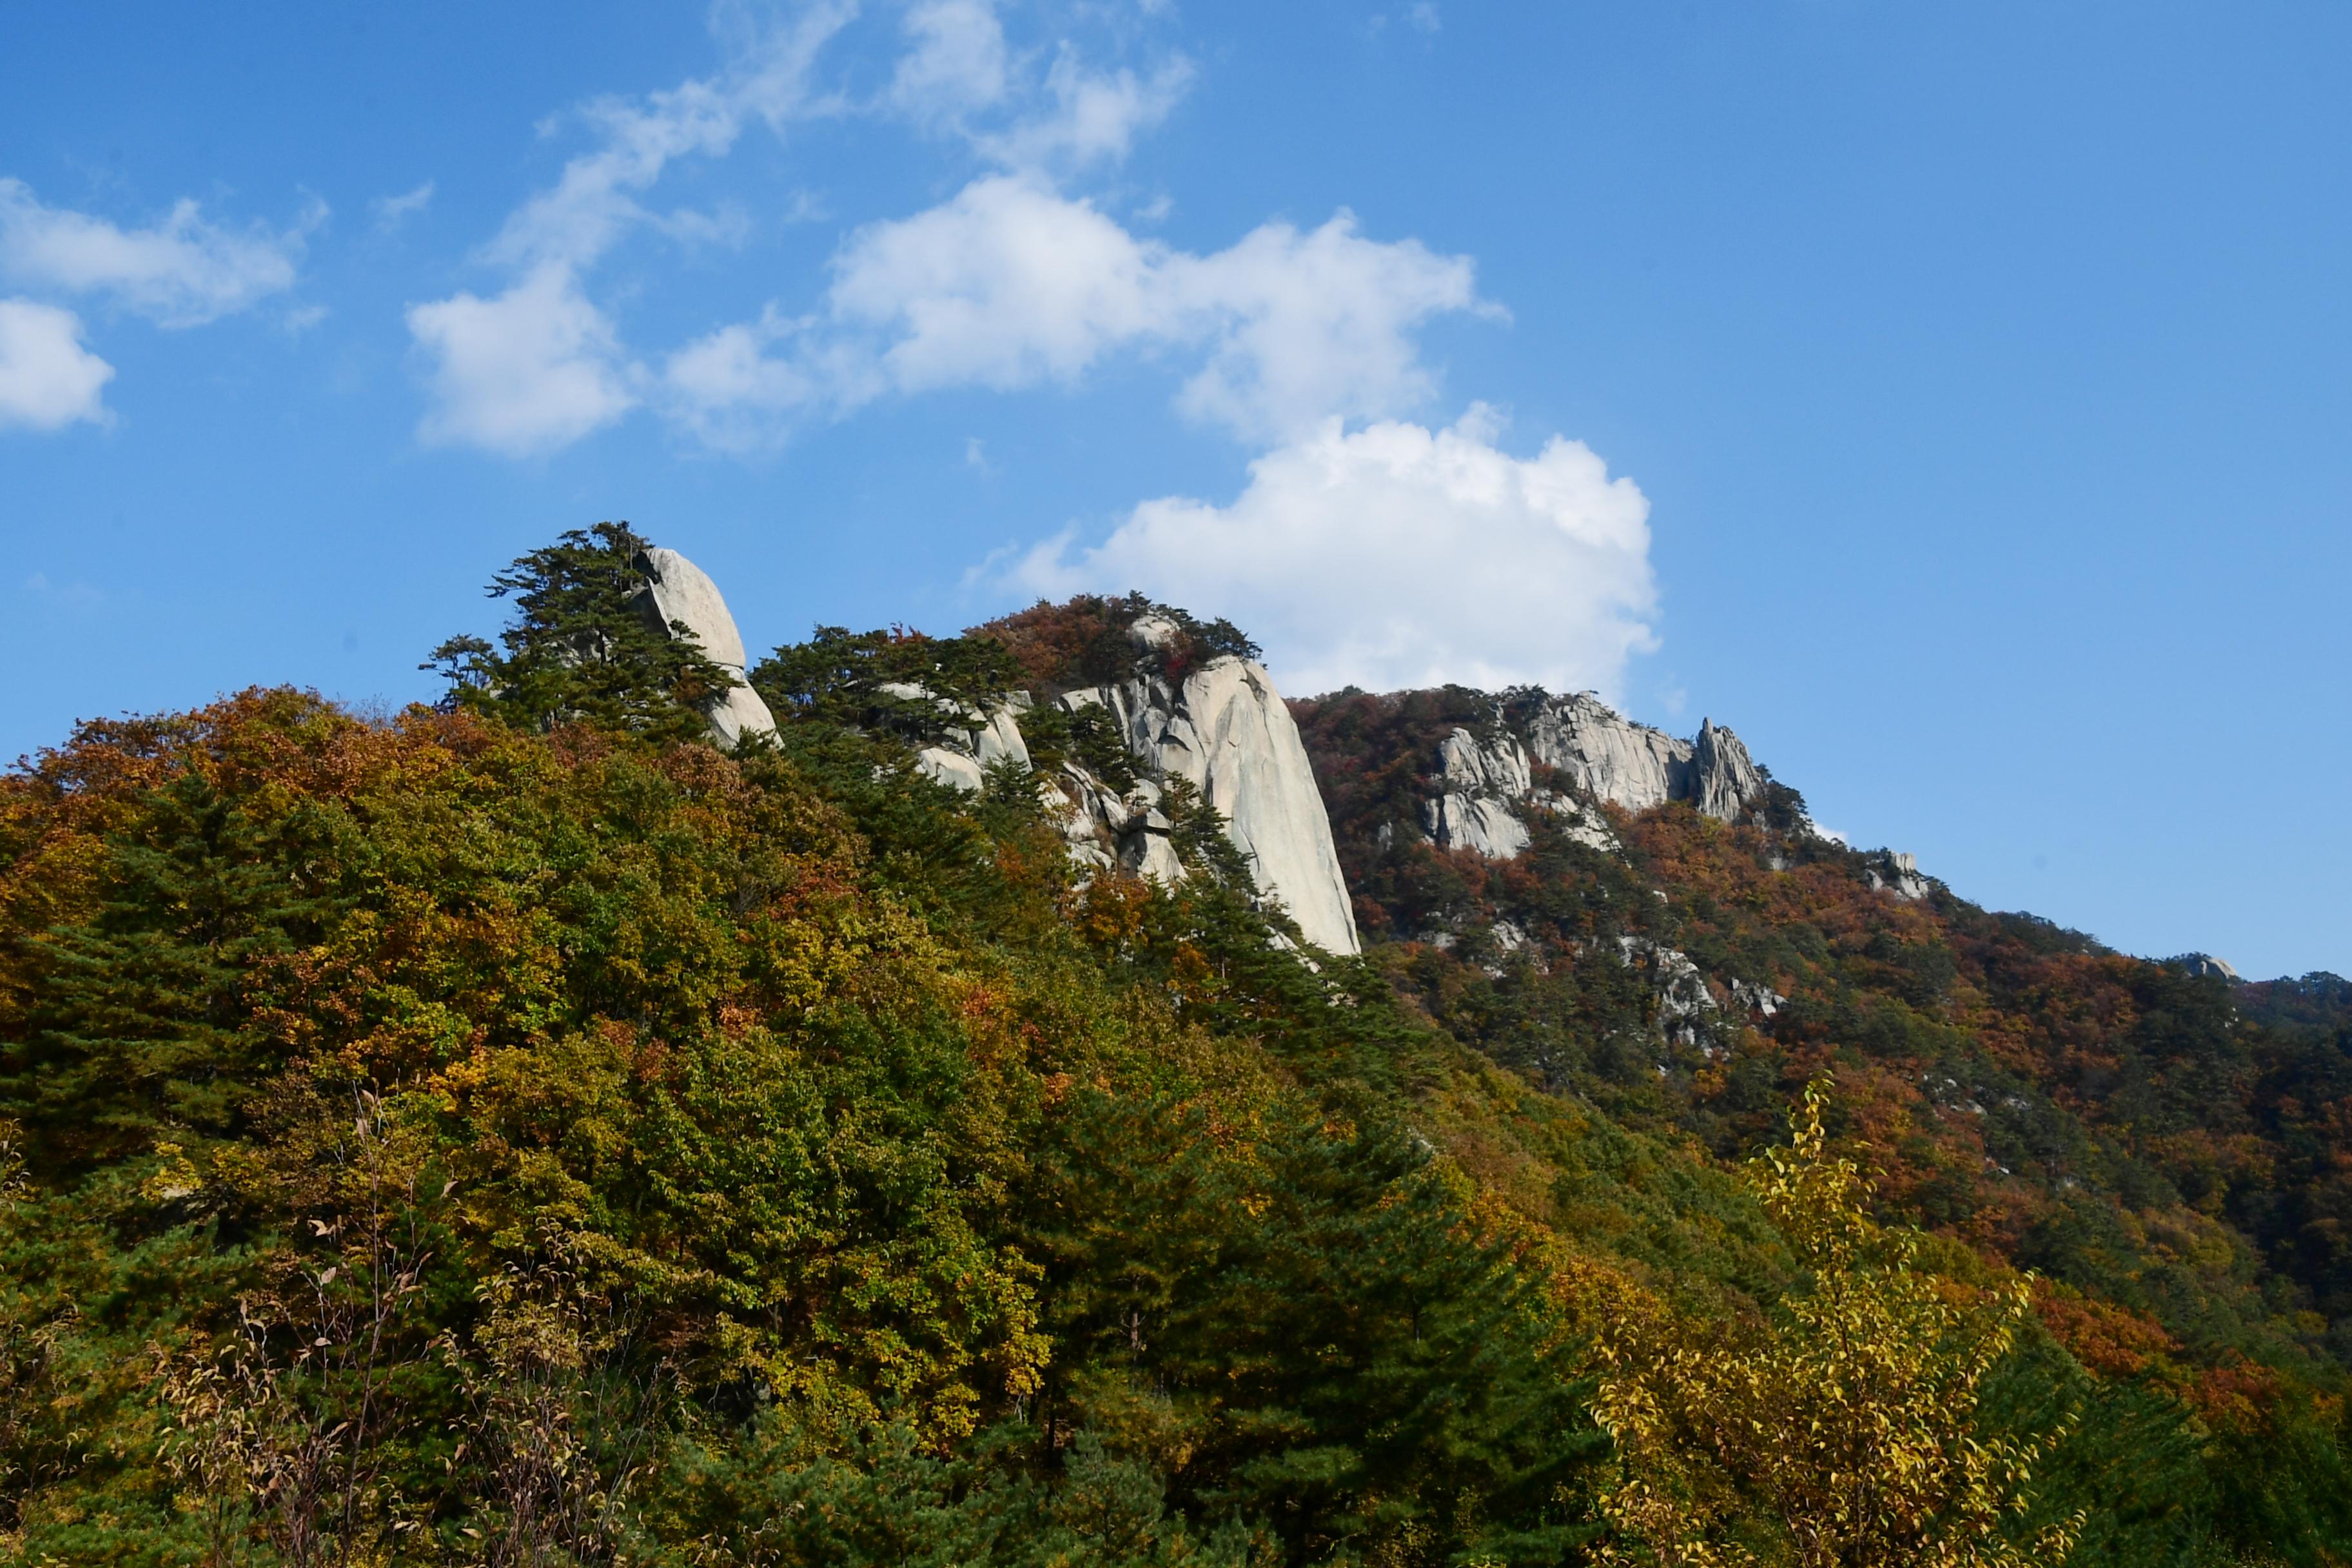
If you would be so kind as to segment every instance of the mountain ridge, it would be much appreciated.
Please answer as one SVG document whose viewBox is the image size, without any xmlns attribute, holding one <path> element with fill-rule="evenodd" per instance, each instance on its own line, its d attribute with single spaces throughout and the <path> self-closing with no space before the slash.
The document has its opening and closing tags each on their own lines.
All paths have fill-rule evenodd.
<svg viewBox="0 0 2352 1568">
<path fill-rule="evenodd" d="M 1240 629 L 1131 595 L 1037 605 L 954 637 L 825 627 L 757 661 L 686 622 L 725 599 L 614 523 L 529 554 L 493 580 L 509 626 L 442 646 L 443 701 L 367 717 L 296 689 L 255 689 L 190 712 L 87 724 L 0 784 L 0 1551 L 53 1562 L 619 1563 L 859 1568 L 930 1557 L 1016 1568 L 1611 1563 L 1692 1543 L 1790 1563 L 1850 1518 L 1858 1477 L 1902 1476 L 1906 1502 L 1844 1552 L 1853 1563 L 2330 1564 L 2352 1552 L 2346 1327 L 2352 1319 L 2352 987 L 2331 977 L 2260 984 L 2126 958 L 2045 922 L 1979 910 L 1893 856 L 1846 849 L 1712 722 L 1683 752 L 1629 728 L 1608 742 L 1660 763 L 1640 810 L 1582 789 L 1602 741 L 1540 761 L 1520 737 L 1556 700 L 1454 689 L 1277 702 Z M 1306 781 L 1360 926 L 1353 955 L 1307 942 L 1205 750 L 1242 752 Z M 1449 796 L 1525 836 L 1503 856 L 1435 839 Z M 746 681 L 771 725 L 718 740 Z M 1214 690 L 1263 726 L 1216 723 Z"/>
</svg>

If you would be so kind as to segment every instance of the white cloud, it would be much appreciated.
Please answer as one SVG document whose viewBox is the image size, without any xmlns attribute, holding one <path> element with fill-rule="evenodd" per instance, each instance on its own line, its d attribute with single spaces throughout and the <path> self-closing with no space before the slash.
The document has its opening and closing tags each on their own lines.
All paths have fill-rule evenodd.
<svg viewBox="0 0 2352 1568">
<path fill-rule="evenodd" d="M 297 226 L 278 232 L 257 224 L 239 231 L 206 221 L 194 200 L 183 200 L 155 226 L 127 230 L 99 217 L 43 205 L 23 181 L 0 177 L 0 271 L 21 285 L 66 292 L 103 294 L 166 327 L 194 327 L 232 313 L 293 285 L 308 233 L 324 220 L 327 208 L 315 201 Z"/>
<path fill-rule="evenodd" d="M 472 445 L 515 458 L 536 455 L 562 447 L 617 418 L 635 403 L 611 323 L 582 291 L 569 268 L 551 262 L 537 268 L 503 293 L 486 300 L 468 293 L 408 309 L 405 321 L 417 344 L 434 362 L 430 379 L 435 400 L 418 432 L 427 443 Z"/>
<path fill-rule="evenodd" d="M 115 373 L 111 366 L 82 346 L 80 320 L 68 310 L 23 299 L 0 300 L 0 429 L 13 425 L 50 431 L 78 421 L 106 423 L 110 416 L 101 401 L 101 390 Z"/>
<path fill-rule="evenodd" d="M 534 196 L 510 216 L 487 250 L 487 260 L 527 269 L 555 261 L 579 269 L 596 260 L 634 225 L 676 223 L 697 234 L 711 221 L 693 214 L 667 217 L 650 213 L 637 200 L 679 156 L 723 154 L 754 117 L 780 125 L 803 110 L 809 97 L 809 78 L 817 55 L 847 19 L 853 7 L 837 4 L 809 6 L 792 25 L 761 31 L 746 22 L 725 70 L 710 79 L 695 79 L 636 100 L 610 97 L 589 103 L 580 115 L 598 132 L 598 146 L 569 162 L 552 187 Z"/>
<path fill-rule="evenodd" d="M 1184 263 L 1177 269 L 1179 290 L 1212 314 L 1215 322 L 1210 363 L 1184 387 L 1180 404 L 1190 415 L 1236 428 L 1289 435 L 1328 415 L 1367 417 L 1401 411 L 1423 402 L 1435 389 L 1412 334 L 1430 315 L 1464 310 L 1500 313 L 1476 298 L 1470 258 L 1437 256 L 1417 241 L 1375 242 L 1361 237 L 1353 215 L 1343 210 L 1322 226 L 1303 234 L 1285 223 L 1264 225 L 1228 250 Z"/>
<path fill-rule="evenodd" d="M 552 187 L 535 195 L 510 216 L 487 250 L 488 260 L 527 268 L 552 262 L 575 267 L 586 266 L 605 253 L 628 227 L 652 217 L 635 197 L 653 184 L 672 159 L 688 154 L 721 153 L 729 147 L 742 128 L 744 105 L 719 81 L 692 80 L 652 95 L 642 104 L 609 99 L 590 105 L 583 114 L 600 132 L 601 146 L 569 162 Z"/>
<path fill-rule="evenodd" d="M 1006 95 L 1008 65 L 1005 37 L 992 4 L 983 0 L 926 0 L 908 8 L 901 27 L 910 45 L 898 65 L 888 94 L 891 106 L 920 124 L 953 124 L 972 111 L 995 105 Z"/>
<path fill-rule="evenodd" d="M 1286 690 L 1302 695 L 1351 684 L 1389 690 L 1454 681 L 1491 689 L 1522 681 L 1617 695 L 1630 655 L 1655 646 L 1648 619 L 1655 611 L 1645 499 L 1629 479 L 1610 479 L 1604 463 L 1584 445 L 1554 436 L 1534 458 L 1517 458 L 1496 447 L 1497 420 L 1476 405 L 1450 429 L 1383 422 L 1350 433 L 1336 419 L 1253 462 L 1248 488 L 1228 507 L 1174 497 L 1142 503 L 1101 544 L 1077 549 L 1069 534 L 1037 546 L 1006 573 L 1005 584 L 1048 595 L 1137 588 L 1200 614 L 1229 616 L 1260 640 Z"/>
<path fill-rule="evenodd" d="M 425 210 L 436 193 L 436 182 L 428 179 L 408 191 L 398 195 L 376 198 L 371 205 L 379 231 L 388 233 L 396 230 L 409 218 Z"/>
<path fill-rule="evenodd" d="M 1201 256 L 1136 236 L 1090 204 L 1064 195 L 1033 176 L 995 175 L 976 181 L 943 205 L 856 232 L 836 256 L 824 309 L 817 319 L 722 329 L 673 357 L 668 376 L 697 429 L 821 406 L 849 409 L 884 395 L 971 385 L 1004 390 L 1076 382 L 1118 352 L 1179 352 L 1200 356 L 1177 401 L 1186 414 L 1254 438 L 1293 438 L 1328 416 L 1372 417 L 1410 411 L 1434 389 L 1413 335 L 1433 314 L 1482 310 L 1468 258 L 1438 256 L 1415 241 L 1367 240 L 1346 211 L 1312 231 L 1269 223 L 1225 250 Z M 779 357 L 768 346 L 789 338 L 791 346 Z"/>
<path fill-rule="evenodd" d="M 858 106 L 818 96 L 810 85 L 818 52 L 846 18 L 846 8 L 812 10 L 792 26 L 761 32 L 748 9 L 723 9 L 719 25 L 736 50 L 725 70 L 638 100 L 603 100 L 583 111 L 598 141 L 508 219 L 482 258 L 530 280 L 489 300 L 464 293 L 409 313 L 438 400 L 423 425 L 430 438 L 539 452 L 587 433 L 645 397 L 705 443 L 734 451 L 773 445 L 808 416 L 842 414 L 885 396 L 965 385 L 1007 390 L 1076 383 L 1113 354 L 1165 354 L 1181 369 L 1181 411 L 1253 440 L 1295 440 L 1325 417 L 1376 418 L 1412 412 L 1435 391 L 1416 335 L 1434 314 L 1482 310 L 1469 258 L 1438 255 L 1414 240 L 1368 240 L 1346 210 L 1312 231 L 1270 222 L 1214 254 L 1188 253 L 1136 234 L 1059 183 L 1075 169 L 1123 156 L 1139 132 L 1166 116 L 1191 81 L 1192 66 L 1173 58 L 1148 75 L 1092 68 L 1065 44 L 1040 79 L 1008 44 L 992 0 L 919 0 L 902 15 L 905 46 L 886 90 Z M 725 153 L 754 115 L 774 122 L 834 110 L 896 113 L 960 132 L 1007 171 L 977 179 L 940 206 L 853 232 L 835 252 L 830 286 L 814 310 L 796 315 L 772 302 L 757 320 L 719 326 L 668 353 L 641 380 L 589 291 L 590 268 L 632 228 L 700 239 L 734 231 L 698 214 L 652 211 L 646 195 L 678 157 Z M 442 363 L 462 346 L 467 363 Z"/>
<path fill-rule="evenodd" d="M 772 445 L 784 419 L 819 401 L 814 375 L 798 364 L 766 354 L 766 346 L 798 327 L 771 313 L 757 322 L 738 324 L 720 329 L 672 353 L 665 363 L 660 378 L 666 412 L 716 450 L 743 452 Z"/>
<path fill-rule="evenodd" d="M 1019 170 L 1124 161 L 1138 133 L 1156 126 L 1169 115 L 1192 82 L 1193 68 L 1181 57 L 1172 58 L 1144 79 L 1125 68 L 1107 73 L 1087 69 L 1073 48 L 1064 45 L 1048 72 L 1045 86 L 1050 101 L 1043 112 L 1017 121 L 1007 131 L 974 138 L 982 152 L 1009 167 Z"/>
<path fill-rule="evenodd" d="M 598 134 L 595 148 L 568 162 L 555 184 L 513 212 L 482 258 L 518 275 L 507 291 L 486 300 L 468 291 L 409 308 L 405 317 L 416 345 L 430 363 L 427 380 L 435 400 L 418 427 L 427 442 L 472 445 L 513 456 L 537 455 L 565 445 L 619 417 L 635 404 L 635 368 L 625 362 L 612 321 L 585 293 L 582 275 L 631 229 L 643 224 L 689 240 L 725 237 L 739 226 L 728 215 L 654 214 L 638 198 L 681 156 L 724 153 L 751 119 L 780 125 L 805 109 L 815 56 L 850 16 L 853 6 L 835 4 L 809 6 L 787 26 L 765 27 L 748 8 L 722 5 L 714 20 L 731 49 L 725 70 L 635 100 L 605 98 L 581 111 Z M 717 432 L 725 422 L 716 412 L 703 425 Z"/>
<path fill-rule="evenodd" d="M 1164 246 L 1139 241 L 1095 208 L 1023 178 L 995 176 L 974 182 L 946 205 L 859 231 L 837 256 L 827 305 L 835 324 L 866 334 L 871 359 L 837 395 L 854 404 L 887 389 L 909 392 L 965 384 L 1007 388 L 1074 379 L 1114 346 L 1140 340 L 1169 338 L 1183 329 L 1184 310 L 1164 277 L 1171 254 Z"/>
<path fill-rule="evenodd" d="M 1099 70 L 1087 66 L 1076 46 L 1064 39 L 1040 78 L 1034 71 L 1034 57 L 1010 48 L 995 0 L 918 0 L 902 17 L 901 30 L 908 43 L 887 88 L 873 107 L 929 131 L 958 131 L 983 156 L 1016 173 L 1066 169 L 1124 159 L 1138 134 L 1164 120 L 1192 84 L 1194 69 L 1182 56 L 1171 56 L 1141 78 L 1133 69 Z"/>
</svg>

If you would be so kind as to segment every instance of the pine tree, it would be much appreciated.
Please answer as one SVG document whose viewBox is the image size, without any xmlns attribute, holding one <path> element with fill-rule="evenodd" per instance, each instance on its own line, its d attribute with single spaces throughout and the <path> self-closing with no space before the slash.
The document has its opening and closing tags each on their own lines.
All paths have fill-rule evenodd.
<svg viewBox="0 0 2352 1568">
<path fill-rule="evenodd" d="M 706 656 L 679 623 L 663 629 L 652 617 L 648 576 L 641 559 L 647 542 L 625 522 L 607 521 L 562 534 L 557 543 L 531 552 L 492 579 L 490 596 L 513 599 L 517 615 L 499 638 L 503 653 L 481 637 L 461 635 L 442 644 L 420 668 L 440 673 L 450 684 L 445 703 L 492 715 L 516 727 L 542 731 L 562 723 L 578 723 L 667 741 L 692 741 L 705 737 L 704 710 L 737 680 Z"/>
</svg>

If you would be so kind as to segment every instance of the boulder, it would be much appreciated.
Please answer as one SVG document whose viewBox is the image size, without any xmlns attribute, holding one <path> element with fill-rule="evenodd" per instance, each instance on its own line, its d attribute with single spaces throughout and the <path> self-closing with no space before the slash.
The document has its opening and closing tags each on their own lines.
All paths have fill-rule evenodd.
<svg viewBox="0 0 2352 1568">
<path fill-rule="evenodd" d="M 721 668 L 736 683 L 705 708 L 712 737 L 721 747 L 731 748 L 747 733 L 774 733 L 775 722 L 766 704 L 748 684 L 745 649 L 740 634 L 715 583 L 689 560 L 673 550 L 650 546 L 638 553 L 635 563 L 647 584 L 638 601 L 648 620 L 658 629 L 674 637 L 684 636 L 698 643 L 705 657 Z"/>
</svg>

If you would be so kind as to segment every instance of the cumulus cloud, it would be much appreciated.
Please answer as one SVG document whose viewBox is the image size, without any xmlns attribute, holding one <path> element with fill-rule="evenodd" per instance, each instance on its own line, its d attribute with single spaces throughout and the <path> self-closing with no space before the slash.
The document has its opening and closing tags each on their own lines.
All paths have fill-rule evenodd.
<svg viewBox="0 0 2352 1568">
<path fill-rule="evenodd" d="M 1035 547 L 1003 574 L 1002 584 L 1050 596 L 1135 587 L 1198 613 L 1228 616 L 1258 637 L 1285 689 L 1299 695 L 1354 685 L 1386 690 L 1455 681 L 1492 689 L 1521 681 L 1617 695 L 1630 655 L 1652 647 L 1655 591 L 1648 557 L 1647 500 L 1629 479 L 1611 479 L 1601 459 L 1581 444 L 1554 436 L 1533 458 L 1517 458 L 1497 447 L 1498 420 L 1476 405 L 1448 429 L 1388 421 L 1350 431 L 1336 419 L 1254 461 L 1247 488 L 1228 506 L 1174 497 L 1143 502 L 1100 543 L 1081 547 L 1068 533 Z"/>
<path fill-rule="evenodd" d="M 1425 320 L 1442 312 L 1483 310 L 1468 258 L 1439 256 L 1415 241 L 1372 241 L 1345 210 L 1313 231 L 1268 223 L 1224 250 L 1200 256 L 1138 237 L 1094 206 L 1028 176 L 993 175 L 974 182 L 941 206 L 858 231 L 835 258 L 833 282 L 819 317 L 722 329 L 672 358 L 667 376 L 687 420 L 699 429 L 820 405 L 848 409 L 883 395 L 971 385 L 1003 390 L 1075 382 L 1115 353 L 1168 351 L 1195 357 L 1177 400 L 1184 413 L 1250 438 L 1290 439 L 1328 416 L 1370 417 L 1409 411 L 1433 391 L 1414 335 Z"/>
<path fill-rule="evenodd" d="M 466 293 L 411 310 L 409 320 L 436 399 L 421 427 L 430 439 L 536 453 L 586 434 L 643 400 L 708 445 L 737 451 L 773 445 L 810 417 L 837 416 L 884 397 L 949 388 L 1072 385 L 1113 355 L 1159 355 L 1180 371 L 1179 410 L 1254 442 L 1297 440 L 1323 418 L 1384 418 L 1414 412 L 1436 389 L 1416 339 L 1433 316 L 1494 310 L 1476 296 L 1473 263 L 1410 240 L 1372 240 L 1346 209 L 1311 230 L 1272 221 L 1223 250 L 1192 253 L 1139 236 L 1065 186 L 1076 170 L 1124 156 L 1136 135 L 1166 116 L 1191 81 L 1191 65 L 1172 57 L 1148 72 L 1097 69 L 1064 44 L 1043 69 L 1010 45 L 992 0 L 919 0 L 901 15 L 902 47 L 887 89 L 854 107 L 811 86 L 818 56 L 847 9 L 809 11 L 792 26 L 761 34 L 741 11 L 721 13 L 737 53 L 721 72 L 637 99 L 602 100 L 581 111 L 596 142 L 510 216 L 481 257 L 519 279 L 502 293 Z M 1001 168 L 926 211 L 856 229 L 836 248 L 824 294 L 795 312 L 772 301 L 755 319 L 720 325 L 642 366 L 628 355 L 589 288 L 593 267 L 626 233 L 643 228 L 697 237 L 715 231 L 701 216 L 655 211 L 648 193 L 678 158 L 725 153 L 751 118 L 851 111 L 891 113 L 958 133 Z"/>
<path fill-rule="evenodd" d="M 418 432 L 430 444 L 472 444 L 510 457 L 530 457 L 560 447 L 623 416 L 635 402 L 611 322 L 581 290 L 569 268 L 547 262 L 501 294 L 486 299 L 468 293 L 409 308 L 405 320 L 415 340 L 430 360 L 434 402 Z"/>
<path fill-rule="evenodd" d="M 1165 119 L 1190 87 L 1194 70 L 1181 55 L 1171 55 L 1140 77 L 1132 68 L 1097 69 L 1067 39 L 1059 44 L 1040 78 L 1031 57 L 1018 56 L 1009 45 L 994 0 L 919 0 L 904 14 L 901 26 L 908 47 L 876 107 L 928 130 L 960 132 L 981 155 L 1011 170 L 1037 174 L 1124 159 L 1138 134 Z"/>
<path fill-rule="evenodd" d="M 71 310 L 23 299 L 0 300 L 0 428 L 15 426 L 51 431 L 78 421 L 103 423 L 110 417 L 101 402 L 101 390 L 115 373 L 110 365 L 81 345 L 82 323 Z"/>
<path fill-rule="evenodd" d="M 325 220 L 326 207 L 316 201 L 297 226 L 282 231 L 257 224 L 239 230 L 207 221 L 194 200 L 179 201 L 160 224 L 129 230 L 100 217 L 42 204 L 22 180 L 0 177 L 0 272 L 21 286 L 76 294 L 100 294 L 168 328 L 185 328 L 208 323 L 293 286 L 308 233 Z"/>
<path fill-rule="evenodd" d="M 1188 298 L 1206 303 L 1213 318 L 1209 363 L 1184 386 L 1180 404 L 1193 416 L 1241 430 L 1293 434 L 1303 423 L 1328 415 L 1368 417 L 1412 407 L 1433 392 L 1433 381 L 1420 358 L 1413 332 L 1428 317 L 1453 310 L 1500 314 L 1475 294 L 1473 264 L 1467 257 L 1440 257 L 1415 241 L 1374 242 L 1360 236 L 1353 215 L 1344 210 L 1317 229 L 1303 233 L 1284 223 L 1263 226 L 1231 248 L 1179 268 L 1180 288 Z"/>
<path fill-rule="evenodd" d="M 756 322 L 734 324 L 704 336 L 668 356 L 658 379 L 667 413 L 709 446 L 722 451 L 748 452 L 771 444 L 782 421 L 821 402 L 815 372 L 768 352 L 770 345 L 798 328 L 772 311 Z"/>
</svg>

